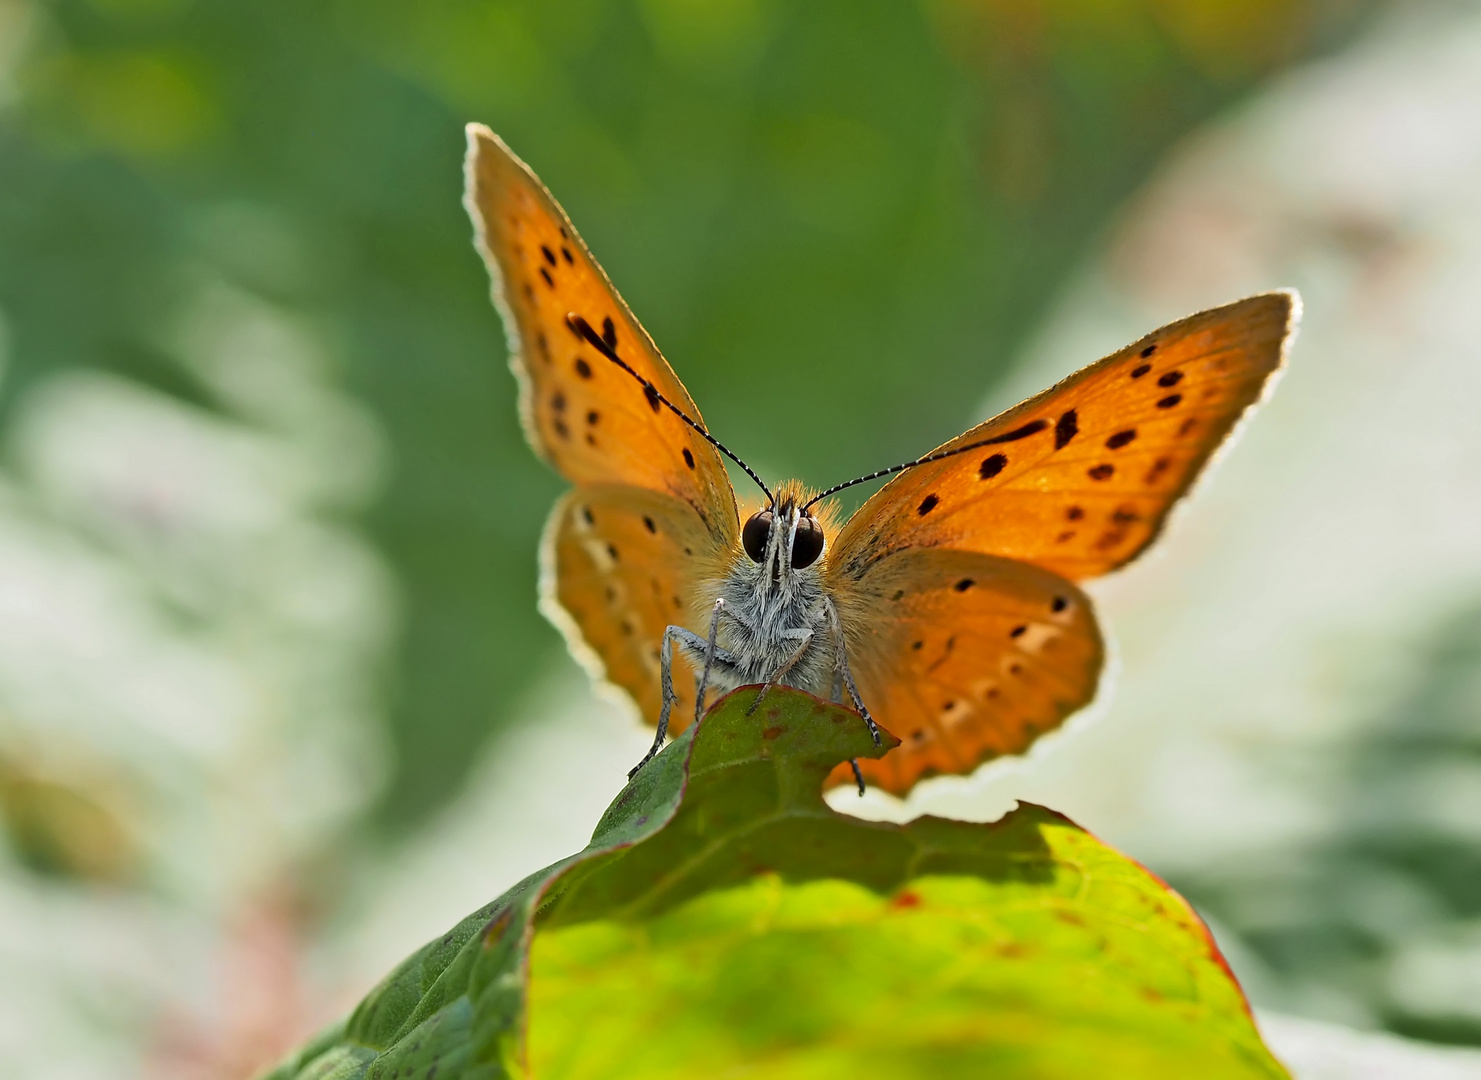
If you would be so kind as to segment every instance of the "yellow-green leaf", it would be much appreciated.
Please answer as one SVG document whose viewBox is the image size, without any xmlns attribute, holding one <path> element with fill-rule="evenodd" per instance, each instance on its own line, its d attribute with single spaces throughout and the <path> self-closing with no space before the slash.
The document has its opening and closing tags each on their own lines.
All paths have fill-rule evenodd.
<svg viewBox="0 0 1481 1080">
<path fill-rule="evenodd" d="M 745 715 L 756 690 L 733 693 L 640 773 L 603 817 L 587 850 L 527 880 L 403 964 L 347 1021 L 279 1071 L 276 1077 L 537 1077 L 541 1080 L 690 1077 L 855 1078 L 862 1076 L 1036 1078 L 1280 1078 L 1286 1075 L 1260 1041 L 1244 999 L 1205 928 L 1185 902 L 1147 871 L 1050 810 L 1026 805 L 991 826 L 925 817 L 903 826 L 858 820 L 832 811 L 820 798 L 824 776 L 847 757 L 877 753 L 857 715 L 799 692 L 774 690 L 756 716 Z"/>
</svg>

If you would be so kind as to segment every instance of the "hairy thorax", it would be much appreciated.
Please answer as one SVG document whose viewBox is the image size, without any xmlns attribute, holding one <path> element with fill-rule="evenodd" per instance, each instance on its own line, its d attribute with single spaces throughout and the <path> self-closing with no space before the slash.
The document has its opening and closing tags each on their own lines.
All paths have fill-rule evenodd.
<svg viewBox="0 0 1481 1080">
<path fill-rule="evenodd" d="M 802 648 L 802 656 L 779 682 L 823 695 L 828 694 L 832 671 L 832 654 L 821 574 L 816 566 L 789 572 L 780 583 L 769 576 L 763 567 L 742 558 L 717 590 L 731 618 L 722 619 L 716 642 L 735 658 L 736 686 L 765 681 Z"/>
</svg>

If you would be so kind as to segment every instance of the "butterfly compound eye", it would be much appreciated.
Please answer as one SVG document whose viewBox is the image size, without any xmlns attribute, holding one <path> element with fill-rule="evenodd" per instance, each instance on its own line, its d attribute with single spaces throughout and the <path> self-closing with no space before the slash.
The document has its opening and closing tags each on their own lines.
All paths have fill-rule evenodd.
<svg viewBox="0 0 1481 1080">
<path fill-rule="evenodd" d="M 791 564 L 794 569 L 800 569 L 811 565 L 820 555 L 824 546 L 824 533 L 820 524 L 811 516 L 802 516 L 798 523 L 792 550 Z"/>
<path fill-rule="evenodd" d="M 760 563 L 764 557 L 765 549 L 773 519 L 772 510 L 762 510 L 752 515 L 744 525 L 742 533 L 742 542 L 744 549 L 753 562 Z"/>
</svg>

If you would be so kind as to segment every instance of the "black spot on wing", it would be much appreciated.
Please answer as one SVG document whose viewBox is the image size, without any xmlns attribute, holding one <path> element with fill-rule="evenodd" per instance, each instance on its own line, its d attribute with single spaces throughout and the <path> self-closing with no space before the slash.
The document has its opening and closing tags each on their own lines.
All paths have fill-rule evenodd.
<svg viewBox="0 0 1481 1080">
<path fill-rule="evenodd" d="M 984 459 L 979 469 L 979 476 L 983 479 L 989 479 L 999 474 L 1009 461 L 1004 454 L 998 453 Z"/>
<path fill-rule="evenodd" d="M 600 419 L 600 413 L 596 410 L 589 410 L 586 416 L 586 420 L 587 424 L 593 426 L 597 425 Z"/>
<path fill-rule="evenodd" d="M 1164 409 L 1168 409 L 1173 407 L 1180 403 L 1183 395 L 1174 393 L 1158 400 L 1156 404 L 1158 408 Z"/>
<path fill-rule="evenodd" d="M 963 593 L 972 588 L 975 582 L 972 578 L 964 578 L 956 582 L 953 587 L 956 592 Z"/>
<path fill-rule="evenodd" d="M 541 244 L 541 252 L 546 260 L 551 267 L 555 267 L 557 263 L 556 257 L 549 247 Z"/>
<path fill-rule="evenodd" d="M 1130 374 L 1131 379 L 1137 379 L 1147 374 L 1151 369 L 1151 364 L 1142 364 L 1133 369 Z"/>
<path fill-rule="evenodd" d="M 542 267 L 538 270 L 541 276 L 550 288 L 554 289 L 554 282 L 552 277 L 549 272 L 545 267 Z"/>
<path fill-rule="evenodd" d="M 1157 381 L 1158 385 L 1167 388 L 1174 386 L 1183 378 L 1183 373 L 1178 370 L 1172 370 L 1161 375 Z"/>
<path fill-rule="evenodd" d="M 617 335 L 615 326 L 613 320 L 609 317 L 604 317 L 602 331 L 602 341 L 615 351 L 617 344 Z"/>
<path fill-rule="evenodd" d="M 1009 637 L 1015 639 L 1020 637 L 1027 631 L 1027 626 L 1021 624 L 1011 629 Z"/>
<path fill-rule="evenodd" d="M 691 470 L 695 469 L 695 460 L 691 451 L 687 446 L 682 450 L 682 455 L 687 466 Z"/>
<path fill-rule="evenodd" d="M 1141 350 L 1140 355 L 1143 359 L 1147 358 L 1154 354 L 1157 349 L 1157 345 L 1154 343 L 1147 346 Z"/>
<path fill-rule="evenodd" d="M 577 374 L 584 379 L 590 379 L 592 376 L 592 370 L 589 364 L 584 358 L 578 357 L 575 361 L 574 367 Z"/>
<path fill-rule="evenodd" d="M 1052 611 L 1056 613 L 1062 612 L 1068 605 L 1067 599 L 1061 596 L 1056 596 L 1053 600 L 1051 606 Z"/>
<path fill-rule="evenodd" d="M 656 389 L 650 384 L 644 384 L 643 391 L 649 405 L 654 413 L 661 412 L 661 406 L 660 397 Z"/>
<path fill-rule="evenodd" d="M 1137 433 L 1135 429 L 1128 429 L 1116 433 L 1110 436 L 1106 441 L 1105 446 L 1110 449 L 1118 449 L 1132 442 L 1136 437 Z"/>
<path fill-rule="evenodd" d="M 655 523 L 651 517 L 645 515 L 643 518 L 644 525 L 651 534 L 656 534 L 657 531 Z"/>
<path fill-rule="evenodd" d="M 1066 518 L 1071 521 L 1076 521 L 1084 518 L 1084 512 L 1082 508 L 1078 506 L 1071 506 L 1066 511 Z"/>
<path fill-rule="evenodd" d="M 1088 474 L 1093 480 L 1102 481 L 1109 479 L 1114 473 L 1114 466 L 1108 463 L 1104 463 L 1088 469 Z"/>
<path fill-rule="evenodd" d="M 1078 426 L 1077 413 L 1075 409 L 1070 409 L 1061 415 L 1055 426 L 1055 450 L 1061 449 L 1069 443 L 1078 432 Z"/>
<path fill-rule="evenodd" d="M 926 496 L 918 506 L 918 514 L 922 516 L 926 515 L 938 505 L 940 500 L 936 494 L 932 493 Z"/>
</svg>

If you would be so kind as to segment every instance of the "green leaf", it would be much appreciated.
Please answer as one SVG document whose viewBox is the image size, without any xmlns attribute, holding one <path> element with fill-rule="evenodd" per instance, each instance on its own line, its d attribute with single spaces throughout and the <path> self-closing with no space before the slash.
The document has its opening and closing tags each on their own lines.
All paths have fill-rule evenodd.
<svg viewBox="0 0 1481 1080">
<path fill-rule="evenodd" d="M 840 760 L 878 753 L 857 715 L 798 692 L 774 689 L 757 715 L 746 716 L 755 689 L 734 692 L 641 772 L 605 813 L 587 850 L 534 875 L 405 962 L 348 1019 L 273 1074 L 274 1080 L 376 1077 L 654 1078 L 731 1075 L 776 1078 L 1105 1076 L 1232 1078 L 1286 1077 L 1259 1039 L 1243 997 L 1207 931 L 1186 903 L 1147 871 L 1052 811 L 1027 804 L 990 826 L 925 817 L 903 826 L 857 820 L 831 810 L 821 799 L 822 780 Z"/>
</svg>

